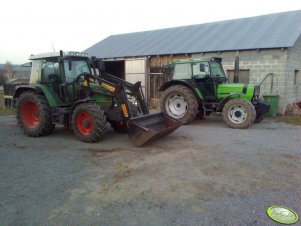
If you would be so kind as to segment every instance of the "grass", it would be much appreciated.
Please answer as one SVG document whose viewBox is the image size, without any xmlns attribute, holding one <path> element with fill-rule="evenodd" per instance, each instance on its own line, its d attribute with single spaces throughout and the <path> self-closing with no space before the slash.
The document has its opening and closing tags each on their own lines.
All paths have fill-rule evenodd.
<svg viewBox="0 0 301 226">
<path fill-rule="evenodd" d="M 7 115 L 14 115 L 16 111 L 14 108 L 4 108 L 6 109 L 0 108 L 0 116 Z"/>
<path fill-rule="evenodd" d="M 301 116 L 279 116 L 274 120 L 277 122 L 282 122 L 298 126 L 301 126 Z"/>
</svg>

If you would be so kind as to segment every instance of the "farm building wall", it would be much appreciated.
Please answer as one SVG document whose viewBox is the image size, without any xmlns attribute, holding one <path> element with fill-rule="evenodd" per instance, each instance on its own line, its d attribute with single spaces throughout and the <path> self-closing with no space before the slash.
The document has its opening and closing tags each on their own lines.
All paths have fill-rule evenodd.
<svg viewBox="0 0 301 226">
<path fill-rule="evenodd" d="M 287 70 L 287 82 L 286 86 L 288 103 L 291 104 L 291 103 L 300 102 L 301 100 L 301 36 L 300 36 L 293 47 L 288 49 L 288 62 L 286 72 Z"/>
</svg>

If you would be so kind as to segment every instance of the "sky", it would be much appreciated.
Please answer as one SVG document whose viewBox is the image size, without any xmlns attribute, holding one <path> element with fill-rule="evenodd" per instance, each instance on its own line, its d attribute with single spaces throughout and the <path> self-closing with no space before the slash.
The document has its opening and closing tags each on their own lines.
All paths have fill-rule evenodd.
<svg viewBox="0 0 301 226">
<path fill-rule="evenodd" d="M 53 0 L 49 1 L 31 0 L 10 0 L 1 2 L 0 25 L 0 63 L 5 63 L 8 61 L 14 64 L 21 64 L 27 62 L 30 55 L 35 54 L 62 50 L 67 51 L 82 51 L 111 35 L 158 29 L 196 24 L 248 17 L 295 10 L 301 10 L 301 1 L 297 0 L 250 0 L 246 1 L 240 0 L 212 0 L 208 1 L 196 0 L 175 1 L 167 0 L 154 0 L 150 1 L 140 0 L 87 0 L 83 1 Z"/>
</svg>

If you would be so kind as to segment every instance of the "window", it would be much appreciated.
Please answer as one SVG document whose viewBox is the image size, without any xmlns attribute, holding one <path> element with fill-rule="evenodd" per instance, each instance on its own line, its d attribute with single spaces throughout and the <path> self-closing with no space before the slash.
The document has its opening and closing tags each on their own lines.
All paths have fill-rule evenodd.
<svg viewBox="0 0 301 226">
<path fill-rule="evenodd" d="M 225 74 L 222 66 L 221 63 L 215 62 L 216 61 L 212 61 L 210 62 L 211 76 L 214 77 L 225 77 Z"/>
<path fill-rule="evenodd" d="M 191 64 L 189 63 L 185 63 L 181 64 L 176 64 L 174 70 L 174 74 L 173 79 L 191 79 L 192 72 L 191 69 Z"/>
<path fill-rule="evenodd" d="M 300 75 L 299 70 L 295 70 L 294 73 L 294 85 L 297 85 L 300 81 Z"/>
<path fill-rule="evenodd" d="M 239 79 L 238 83 L 242 83 L 247 84 L 250 82 L 250 70 L 248 69 L 242 69 L 240 70 L 239 71 Z M 227 70 L 228 78 L 228 83 L 234 83 L 234 70 Z"/>
<path fill-rule="evenodd" d="M 89 67 L 89 66 L 86 60 L 74 60 L 74 58 L 71 62 L 71 70 L 69 70 L 69 60 L 64 60 L 64 66 L 65 70 L 66 82 L 70 82 L 74 81 L 77 77 L 79 75 L 82 73 L 91 73 Z"/>
<path fill-rule="evenodd" d="M 56 76 L 60 77 L 59 68 L 59 63 L 54 59 L 46 59 L 48 60 L 43 60 L 42 67 L 42 72 L 41 77 L 42 81 L 49 81 L 49 75 L 58 75 Z"/>
<path fill-rule="evenodd" d="M 193 77 L 199 78 L 203 78 L 210 75 L 209 66 L 208 62 L 202 62 L 200 63 L 192 63 L 192 70 L 193 74 L 192 72 Z"/>
</svg>

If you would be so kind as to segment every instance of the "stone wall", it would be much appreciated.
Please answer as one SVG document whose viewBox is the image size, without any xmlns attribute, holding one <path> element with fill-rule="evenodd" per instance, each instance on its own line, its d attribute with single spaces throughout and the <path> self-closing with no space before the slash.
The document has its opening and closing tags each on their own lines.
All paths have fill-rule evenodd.
<svg viewBox="0 0 301 226">
<path fill-rule="evenodd" d="M 287 103 L 289 104 L 301 101 L 301 35 L 293 47 L 288 49 L 288 62 L 286 72 L 287 70 L 287 87 L 286 85 L 287 93 Z"/>
</svg>

